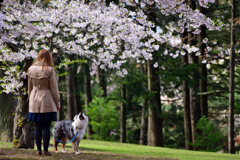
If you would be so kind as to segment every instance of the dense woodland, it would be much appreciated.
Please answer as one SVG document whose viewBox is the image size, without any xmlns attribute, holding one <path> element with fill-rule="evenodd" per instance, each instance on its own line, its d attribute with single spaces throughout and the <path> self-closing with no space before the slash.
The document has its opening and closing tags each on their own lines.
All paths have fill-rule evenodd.
<svg viewBox="0 0 240 160">
<path fill-rule="evenodd" d="M 85 23 L 84 27 L 73 30 L 72 25 L 67 31 L 66 26 L 78 20 L 73 19 L 63 25 L 59 23 L 49 22 L 49 24 L 53 24 L 61 31 L 53 32 L 50 36 L 34 38 L 34 34 L 42 34 L 33 32 L 33 36 L 27 39 L 23 34 L 31 35 L 26 28 L 27 24 L 38 26 L 42 25 L 39 19 L 28 21 L 25 25 L 17 16 L 14 11 L 21 13 L 21 9 L 10 5 L 15 3 L 21 5 L 34 5 L 46 12 L 53 8 L 52 1 L 43 0 L 39 1 L 20 0 L 20 1 L 1 0 L 2 4 L 0 9 L 1 15 L 14 15 L 12 20 L 2 19 L 1 39 L 0 54 L 1 63 L 2 91 L 0 95 L 0 141 L 11 141 L 15 147 L 24 148 L 33 148 L 33 135 L 34 125 L 27 122 L 28 108 L 28 95 L 23 92 L 27 90 L 27 76 L 23 76 L 34 60 L 34 56 L 26 56 L 22 60 L 10 59 L 11 55 L 20 51 L 24 53 L 35 51 L 34 55 L 43 47 L 48 48 L 52 52 L 56 71 L 58 75 L 58 82 L 61 99 L 61 109 L 58 113 L 58 120 L 72 120 L 74 116 L 80 112 L 84 112 L 90 119 L 85 138 L 110 141 L 118 141 L 122 143 L 134 143 L 144 145 L 157 146 L 193 150 L 220 151 L 234 153 L 239 145 L 240 125 L 240 89 L 239 82 L 240 70 L 239 66 L 240 58 L 240 0 L 211 0 L 205 1 L 195 0 L 169 1 L 165 0 L 155 1 L 85 1 L 80 3 L 90 7 L 91 11 L 97 11 L 97 5 L 102 6 L 98 14 L 103 16 L 101 21 L 110 21 L 108 25 L 93 29 L 89 32 L 88 27 L 96 22 L 81 21 L 78 23 Z M 105 13 L 111 15 L 110 11 L 121 12 L 127 12 L 126 17 L 131 18 L 136 27 L 128 28 L 131 23 L 126 20 L 127 25 L 114 25 L 118 22 L 110 22 L 115 18 L 103 17 Z M 139 47 L 141 52 L 150 50 L 152 58 L 146 58 L 143 54 L 138 57 L 127 56 L 127 51 L 136 53 L 135 44 L 144 43 L 146 47 L 149 41 L 155 49 Z M 78 40 L 88 34 L 99 41 L 95 44 L 85 48 Z M 11 75 L 5 71 L 12 70 L 15 65 L 13 77 L 22 85 L 18 89 L 12 87 L 10 92 L 8 86 L 14 83 L 5 77 Z M 3 39 L 5 33 L 9 40 L 16 26 L 22 26 L 23 30 L 14 38 L 15 42 Z M 107 67 L 108 59 L 113 52 L 115 57 L 108 61 L 121 67 Z M 162 40 L 152 41 L 151 38 L 156 34 L 160 35 Z M 78 50 L 70 46 L 75 41 L 80 44 Z M 75 1 L 64 1 L 63 5 L 69 5 Z M 175 11 L 183 6 L 188 6 L 186 10 Z M 205 21 L 206 16 L 211 19 L 212 25 Z M 119 33 L 122 29 L 128 32 L 123 36 Z M 139 40 L 128 38 L 136 34 Z M 85 50 L 84 54 L 79 54 L 81 46 Z M 87 51 L 95 53 L 95 55 L 87 56 Z M 108 47 L 117 44 L 115 50 Z M 125 14 L 115 19 L 124 19 Z M 202 17 L 193 16 L 201 12 Z M 140 31 L 148 35 L 141 37 Z M 142 13 L 141 17 L 145 18 L 146 22 L 138 17 Z M 117 35 L 115 41 L 110 40 Z M 172 8 L 172 3 L 178 3 Z M 110 30 L 107 35 L 104 30 Z M 100 62 L 100 56 L 105 57 Z M 117 26 L 122 28 L 116 31 Z M 65 9 L 66 13 L 71 11 Z M 118 6 L 114 8 L 112 4 Z M 96 38 L 92 35 L 96 33 Z M 91 41 L 87 39 L 87 44 Z M 126 9 L 117 11 L 122 8 Z M 26 46 L 27 42 L 30 46 Z"/>
</svg>

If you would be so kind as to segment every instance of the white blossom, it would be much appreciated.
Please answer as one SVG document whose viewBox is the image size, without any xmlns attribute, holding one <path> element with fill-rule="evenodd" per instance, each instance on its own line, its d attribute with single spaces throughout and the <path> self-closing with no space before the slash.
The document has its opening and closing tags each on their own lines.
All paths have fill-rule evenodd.
<svg viewBox="0 0 240 160">
<path fill-rule="evenodd" d="M 155 68 L 159 67 L 158 66 L 158 62 L 155 62 L 153 66 Z"/>
</svg>

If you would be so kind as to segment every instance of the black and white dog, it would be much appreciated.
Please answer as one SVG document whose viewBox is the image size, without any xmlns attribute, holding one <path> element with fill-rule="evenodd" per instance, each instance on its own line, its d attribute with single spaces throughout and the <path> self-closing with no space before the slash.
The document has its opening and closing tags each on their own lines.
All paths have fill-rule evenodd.
<svg viewBox="0 0 240 160">
<path fill-rule="evenodd" d="M 67 142 L 72 140 L 75 137 L 75 138 L 71 143 L 72 145 L 73 151 L 74 149 L 75 154 L 80 154 L 79 150 L 78 152 L 78 147 L 81 139 L 83 138 L 85 131 L 86 128 L 89 121 L 88 117 L 83 114 L 85 113 L 79 113 L 79 115 L 76 115 L 73 120 L 74 120 L 73 122 L 69 121 L 62 121 L 56 122 L 52 132 L 54 137 L 57 137 L 55 138 L 54 139 L 54 151 L 57 152 L 58 150 L 57 148 L 59 141 L 56 140 L 56 138 L 64 143 L 62 143 L 62 152 L 65 153 L 65 143 Z M 78 133 L 76 137 L 74 136 L 76 135 L 77 131 Z"/>
</svg>

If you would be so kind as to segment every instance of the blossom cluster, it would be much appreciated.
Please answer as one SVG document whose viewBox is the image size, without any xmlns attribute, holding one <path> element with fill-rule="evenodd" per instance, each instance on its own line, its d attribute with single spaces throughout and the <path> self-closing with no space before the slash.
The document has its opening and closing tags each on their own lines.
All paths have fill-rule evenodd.
<svg viewBox="0 0 240 160">
<path fill-rule="evenodd" d="M 175 31 L 179 32 L 177 33 L 182 33 L 186 31 L 195 34 L 200 34 L 201 30 L 199 29 L 201 25 L 203 25 L 210 30 L 216 30 L 220 31 L 223 27 L 223 23 L 220 22 L 217 24 L 212 20 L 208 17 L 202 13 L 201 13 L 199 9 L 192 9 L 189 5 L 185 0 L 155 0 L 157 1 L 149 0 L 136 1 L 132 0 L 122 0 L 121 3 L 133 6 L 143 10 L 144 7 L 154 5 L 153 10 L 156 14 L 157 11 L 166 16 L 173 15 L 171 16 L 178 17 L 178 21 L 177 23 L 178 27 L 175 27 Z M 170 53 L 168 54 L 174 58 L 175 58 L 182 54 L 186 54 L 181 50 L 185 49 L 188 53 L 197 52 L 199 50 L 194 46 L 186 45 L 182 45 L 178 42 L 182 40 L 178 37 L 171 37 L 167 39 L 175 43 L 175 47 L 179 48 L 179 50 L 174 54 L 175 53 Z M 205 8 L 209 8 L 210 4 L 215 2 L 215 0 L 198 0 L 198 2 L 200 6 Z M 208 53 L 211 49 L 208 45 L 207 51 Z M 200 53 L 195 53 L 197 57 Z M 176 40 L 171 40 L 171 39 L 175 39 Z M 164 54 L 166 55 L 166 51 Z"/>
<path fill-rule="evenodd" d="M 89 59 L 93 66 L 100 66 L 101 69 L 117 69 L 120 76 L 125 76 L 129 72 L 121 66 L 129 59 L 135 59 L 137 63 L 153 59 L 152 53 L 160 48 L 159 44 L 172 40 L 172 34 L 161 35 L 155 32 L 151 29 L 155 24 L 149 21 L 143 10 L 138 10 L 134 12 L 128 10 L 122 5 L 125 1 L 129 5 L 137 5 L 136 1 L 126 1 L 122 0 L 119 6 L 112 3 L 108 6 L 99 2 L 91 2 L 88 4 L 84 4 L 83 1 L 54 0 L 50 1 L 47 7 L 42 5 L 40 0 L 33 4 L 25 0 L 22 5 L 18 0 L 3 0 L 0 16 L 0 48 L 1 52 L 0 61 L 7 62 L 14 66 L 26 59 L 32 58 L 36 58 L 37 52 L 40 48 L 50 49 L 54 52 L 58 52 L 59 48 L 64 53 L 77 55 L 85 59 Z M 193 10 L 181 0 L 160 0 L 156 1 L 148 0 L 142 0 L 140 5 L 153 4 L 153 2 L 157 2 L 157 9 L 161 11 L 163 15 L 174 14 L 179 14 L 178 30 L 180 33 L 186 28 L 192 31 L 196 34 L 200 32 L 196 29 L 204 23 L 210 30 L 214 29 L 218 29 L 211 20 L 203 15 L 197 10 Z M 16 83 L 16 76 L 10 74 L 11 70 L 8 70 L 9 74 L 6 74 L 3 87 L 9 92 L 15 87 L 19 88 L 22 85 Z M 10 43 L 17 46 L 18 50 L 14 51 L 8 48 L 6 43 Z M 212 0 L 202 0 L 201 3 L 204 8 Z M 154 63 L 154 67 L 158 67 L 158 63 Z M 189 51 L 192 46 L 187 46 Z M 12 80 L 12 86 L 10 85 Z"/>
</svg>

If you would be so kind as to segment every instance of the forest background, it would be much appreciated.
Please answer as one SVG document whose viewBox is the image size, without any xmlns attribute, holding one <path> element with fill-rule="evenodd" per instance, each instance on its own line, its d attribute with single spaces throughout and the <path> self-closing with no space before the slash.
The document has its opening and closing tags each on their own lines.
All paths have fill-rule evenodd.
<svg viewBox="0 0 240 160">
<path fill-rule="evenodd" d="M 27 121 L 28 108 L 27 81 L 27 70 L 41 48 L 47 48 L 52 52 L 58 79 L 62 107 L 58 114 L 58 120 L 72 120 L 75 114 L 83 111 L 91 119 L 87 131 L 86 138 L 110 141 L 119 141 L 123 143 L 135 143 L 143 145 L 160 146 L 193 150 L 220 151 L 235 153 L 239 140 L 240 105 L 239 98 L 239 60 L 240 2 L 236 0 L 204 0 L 123 1 L 53 1 L 1 0 L 0 26 L 1 36 L 1 80 L 2 92 L 0 96 L 0 141 L 11 141 L 16 148 L 33 148 L 33 135 L 34 125 Z"/>
</svg>

